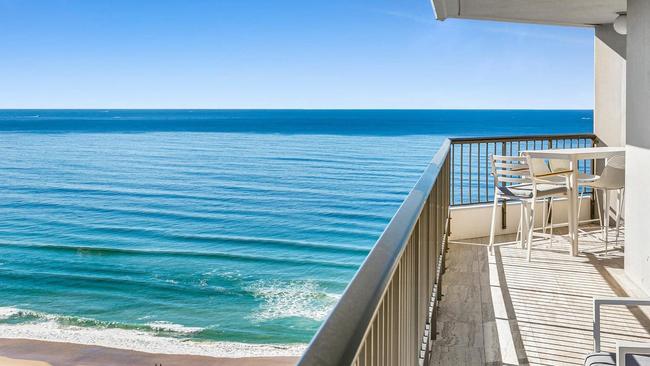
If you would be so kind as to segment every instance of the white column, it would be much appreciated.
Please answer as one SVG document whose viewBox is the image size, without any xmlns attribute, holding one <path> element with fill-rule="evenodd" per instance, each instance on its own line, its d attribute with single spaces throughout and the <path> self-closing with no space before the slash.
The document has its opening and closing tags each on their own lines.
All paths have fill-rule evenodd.
<svg viewBox="0 0 650 366">
<path fill-rule="evenodd" d="M 595 74 L 594 80 L 595 84 L 594 133 L 609 146 L 625 146 L 626 120 L 626 37 L 615 32 L 611 24 L 595 26 L 594 62 Z"/>
<path fill-rule="evenodd" d="M 627 115 L 626 138 L 626 202 L 625 215 L 626 229 L 625 270 L 629 277 L 650 294 L 650 0 L 628 0 L 627 73 Z"/>
</svg>

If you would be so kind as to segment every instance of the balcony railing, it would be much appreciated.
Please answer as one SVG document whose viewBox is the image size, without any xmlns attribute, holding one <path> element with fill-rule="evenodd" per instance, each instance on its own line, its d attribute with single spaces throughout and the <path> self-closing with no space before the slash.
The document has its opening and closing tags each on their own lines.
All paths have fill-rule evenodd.
<svg viewBox="0 0 650 366">
<path fill-rule="evenodd" d="M 548 135 L 505 137 L 458 138 L 446 140 L 390 222 L 329 316 L 310 343 L 298 365 L 353 365 L 358 366 L 427 365 L 431 355 L 431 345 L 436 336 L 436 318 L 450 226 L 449 206 L 492 202 L 494 186 L 490 173 L 489 155 L 493 154 L 516 155 L 521 151 L 555 148 L 595 147 L 600 142 L 594 134 L 576 134 L 571 135 Z M 594 162 L 579 162 L 579 171 L 593 174 Z"/>
<path fill-rule="evenodd" d="M 435 336 L 436 315 L 449 229 L 450 179 L 450 141 L 446 140 L 390 222 L 331 313 L 309 345 L 298 364 L 302 366 L 322 365 L 335 366 L 347 365 L 364 366 L 379 365 L 383 366 L 428 364 L 432 340 Z"/>
<path fill-rule="evenodd" d="M 450 151 L 451 166 L 450 181 L 451 187 L 451 205 L 455 206 L 488 203 L 493 201 L 494 185 L 490 169 L 490 156 L 493 154 L 514 156 L 525 150 L 541 150 L 555 148 L 573 148 L 597 146 L 600 142 L 594 134 L 567 134 L 563 135 L 506 136 L 497 137 L 453 138 Z M 580 161 L 577 166 L 581 173 L 593 174 L 594 166 L 593 161 Z"/>
</svg>

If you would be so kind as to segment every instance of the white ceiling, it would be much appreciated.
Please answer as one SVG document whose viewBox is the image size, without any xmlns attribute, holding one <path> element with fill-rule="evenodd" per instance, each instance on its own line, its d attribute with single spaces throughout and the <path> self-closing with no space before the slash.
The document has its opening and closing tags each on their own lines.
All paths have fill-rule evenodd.
<svg viewBox="0 0 650 366">
<path fill-rule="evenodd" d="M 627 8 L 626 0 L 432 0 L 437 19 L 442 20 L 450 18 L 485 19 L 489 20 L 571 25 L 580 26 L 589 26 L 599 24 L 612 23 L 616 17 L 618 12 L 625 12 Z"/>
</svg>

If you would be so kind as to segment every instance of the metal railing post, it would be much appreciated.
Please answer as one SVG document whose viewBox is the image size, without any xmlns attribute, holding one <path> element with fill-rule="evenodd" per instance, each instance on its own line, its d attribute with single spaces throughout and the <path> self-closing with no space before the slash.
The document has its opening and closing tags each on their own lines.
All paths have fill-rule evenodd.
<svg viewBox="0 0 650 366">
<path fill-rule="evenodd" d="M 506 200 L 502 200 L 501 209 L 501 225 L 504 230 L 507 228 L 507 204 Z M 501 155 L 506 155 L 506 142 L 502 142 L 501 144 L 502 148 L 502 152 Z M 505 186 L 505 182 L 502 182 L 502 186 Z M 511 150 L 512 148 L 512 142 L 511 144 Z"/>
</svg>

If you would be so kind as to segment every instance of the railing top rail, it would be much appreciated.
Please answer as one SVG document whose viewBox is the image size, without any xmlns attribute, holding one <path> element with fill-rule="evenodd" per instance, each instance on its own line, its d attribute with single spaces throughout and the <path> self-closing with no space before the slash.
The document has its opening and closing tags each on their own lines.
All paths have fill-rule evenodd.
<svg viewBox="0 0 650 366">
<path fill-rule="evenodd" d="M 462 143 L 492 142 L 502 142 L 515 141 L 536 140 L 559 139 L 566 139 L 589 138 L 596 140 L 598 139 L 596 135 L 592 133 L 585 133 L 581 134 L 561 134 L 539 135 L 492 136 L 466 137 L 452 137 L 450 139 L 453 144 Z"/>
<path fill-rule="evenodd" d="M 359 347 L 363 341 L 365 333 L 373 319 L 374 313 L 377 308 L 404 251 L 412 231 L 426 202 L 428 196 L 437 180 L 444 163 L 449 153 L 451 144 L 450 140 L 446 139 L 415 185 L 391 220 L 332 311 L 308 346 L 298 365 L 348 365 L 352 363 Z"/>
</svg>

